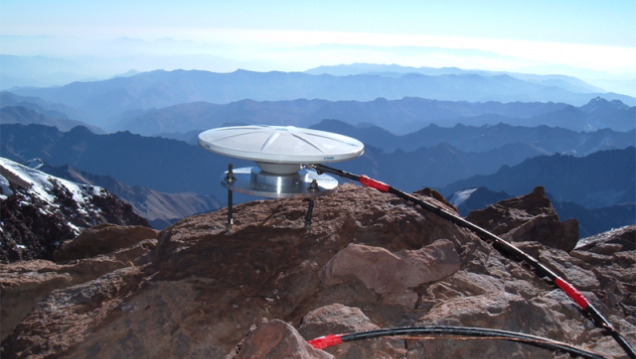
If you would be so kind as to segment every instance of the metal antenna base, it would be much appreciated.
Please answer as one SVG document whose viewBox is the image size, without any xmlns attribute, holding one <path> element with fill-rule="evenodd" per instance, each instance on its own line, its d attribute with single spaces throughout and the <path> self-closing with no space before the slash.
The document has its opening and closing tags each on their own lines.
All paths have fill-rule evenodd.
<svg viewBox="0 0 636 359">
<path fill-rule="evenodd" d="M 317 174 L 313 169 L 303 169 L 293 174 L 281 175 L 268 173 L 256 167 L 249 167 L 234 169 L 230 163 L 228 170 L 221 177 L 220 182 L 228 191 L 228 214 L 226 226 L 226 230 L 230 231 L 233 225 L 233 191 L 250 195 L 273 198 L 309 198 L 309 205 L 305 219 L 305 229 L 309 229 L 311 224 L 315 202 L 315 198 L 332 193 L 337 190 L 338 180 L 326 174 Z"/>
</svg>

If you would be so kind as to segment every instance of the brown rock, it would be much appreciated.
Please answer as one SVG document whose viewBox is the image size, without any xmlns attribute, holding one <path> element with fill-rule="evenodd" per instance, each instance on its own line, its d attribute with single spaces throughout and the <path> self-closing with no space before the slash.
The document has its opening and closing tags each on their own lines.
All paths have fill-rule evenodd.
<svg viewBox="0 0 636 359">
<path fill-rule="evenodd" d="M 0 302 L 1 340 L 5 339 L 13 330 L 18 323 L 25 318 L 42 299 L 55 290 L 65 288 L 92 280 L 118 269 L 139 264 L 140 257 L 155 246 L 157 240 L 144 240 L 134 246 L 114 252 L 109 256 L 100 256 L 88 259 L 78 260 L 64 264 L 56 264 L 50 261 L 38 260 L 12 263 L 7 265 L 0 264 Z"/>
<path fill-rule="evenodd" d="M 33 357 L 47 353 L 89 353 L 95 357 L 110 357 L 119 349 L 118 356 L 183 357 L 224 358 L 249 332 L 249 328 L 264 317 L 299 324 L 304 315 L 314 309 L 336 303 L 362 308 L 375 306 L 382 326 L 399 324 L 399 307 L 389 318 L 382 315 L 382 298 L 358 282 L 325 287 L 319 280 L 318 272 L 335 254 L 352 242 L 370 246 L 381 246 L 391 252 L 420 249 L 444 237 L 459 247 L 476 239 L 473 235 L 451 223 L 378 191 L 351 185 L 340 186 L 337 194 L 316 199 L 314 222 L 309 231 L 304 230 L 303 221 L 308 205 L 300 200 L 257 201 L 235 206 L 234 229 L 229 234 L 225 229 L 226 212 L 222 210 L 214 213 L 187 218 L 163 231 L 156 248 L 147 257 L 150 265 L 138 268 L 143 271 L 142 277 L 133 280 L 114 296 L 102 298 L 102 307 L 115 309 L 101 312 L 102 317 L 83 316 L 89 309 L 79 304 L 64 308 L 64 317 L 82 316 L 84 334 L 81 341 L 70 341 L 62 336 L 54 337 L 45 342 L 40 342 L 33 333 L 59 327 L 61 318 L 39 306 L 21 322 L 20 342 L 11 335 L 2 345 L 6 353 L 24 353 L 28 346 Z M 49 295 L 47 307 L 54 307 L 53 298 Z M 431 198 L 425 198 L 433 203 L 439 203 Z M 40 343 L 34 348 L 30 343 Z"/>
<path fill-rule="evenodd" d="M 430 188 L 427 187 L 420 190 L 413 192 L 413 195 L 425 196 L 433 198 L 438 201 L 444 204 L 444 209 L 454 213 L 459 214 L 459 212 L 456 207 L 446 200 L 442 194 Z"/>
<path fill-rule="evenodd" d="M 631 251 L 636 250 L 636 225 L 632 225 L 610 230 L 612 231 L 601 233 L 594 236 L 585 238 L 580 240 L 576 247 L 577 250 L 584 251 L 591 251 L 600 254 L 611 254 L 617 251 Z M 617 250 L 620 244 L 620 250 Z"/>
<path fill-rule="evenodd" d="M 446 277 L 459 270 L 460 260 L 452 243 L 447 240 L 439 240 L 434 243 L 419 250 L 408 250 L 392 253 L 383 248 L 352 244 L 337 253 L 322 269 L 320 273 L 321 281 L 328 285 L 345 283 L 356 278 L 364 283 L 367 288 L 372 289 L 381 294 L 386 293 L 395 293 Z"/>
<path fill-rule="evenodd" d="M 129 247 L 145 239 L 157 239 L 159 232 L 151 228 L 142 226 L 121 226 L 113 224 L 105 223 L 84 230 L 74 239 L 63 243 L 57 251 L 53 253 L 53 258 L 55 262 L 63 262 L 76 259 L 89 258 L 101 254 L 107 254 L 119 249 Z"/>
<path fill-rule="evenodd" d="M 230 358 L 237 355 L 235 348 L 264 318 L 279 319 L 298 328 L 305 317 L 317 329 L 320 323 L 335 325 L 339 314 L 308 316 L 310 312 L 326 307 L 357 308 L 369 321 L 353 321 L 383 328 L 430 324 L 434 323 L 499 328 L 543 336 L 613 353 L 621 350 L 594 328 L 569 298 L 522 265 L 503 257 L 490 245 L 477 239 L 474 235 L 434 215 L 386 194 L 370 189 L 344 184 L 337 194 L 319 198 L 316 202 L 313 227 L 307 232 L 302 225 L 308 204 L 300 200 L 258 201 L 235 206 L 235 227 L 229 232 L 225 231 L 226 210 L 188 218 L 162 231 L 156 248 L 132 262 L 141 265 L 119 269 L 84 283 L 56 290 L 45 296 L 2 343 L 3 357 L 24 358 L 148 357 L 153 358 Z M 460 270 L 447 277 L 401 291 L 378 294 L 356 278 L 333 285 L 325 285 L 320 281 L 319 272 L 333 258 L 352 243 L 372 248 L 381 248 L 404 262 L 411 257 L 399 257 L 395 253 L 421 250 L 441 239 L 448 239 L 458 254 Z M 631 342 L 636 342 L 636 287 L 636 252 L 623 251 L 612 254 L 614 261 L 591 265 L 562 251 L 526 241 L 525 246 L 574 282 L 577 276 L 588 289 L 585 293 Z M 347 343 L 346 358 L 493 357 L 552 357 L 554 353 L 517 344 L 498 341 L 416 340 L 387 341 Z M 252 346 L 253 353 L 275 352 L 287 342 L 277 337 L 264 342 L 279 344 L 263 349 L 266 343 Z M 433 198 L 424 196 L 424 200 L 444 206 Z M 360 317 L 351 308 L 349 320 Z M 410 300 L 398 300 L 402 294 Z"/>
<path fill-rule="evenodd" d="M 288 324 L 280 320 L 274 319 L 275 320 L 261 322 L 255 330 L 249 334 L 247 338 L 243 340 L 239 346 L 238 353 L 232 358 L 239 359 L 255 359 L 278 358 L 303 359 L 325 359 L 334 358 L 333 356 L 319 349 L 315 349 L 302 338 L 295 328 Z"/>
<path fill-rule="evenodd" d="M 622 244 L 600 243 L 602 244 L 597 244 L 592 248 L 589 251 L 592 253 L 603 255 L 611 255 L 617 252 L 619 252 L 623 250 L 624 245 Z"/>
<path fill-rule="evenodd" d="M 570 256 L 566 253 L 561 251 L 549 249 L 542 251 L 538 259 L 543 264 L 558 275 L 572 284 L 580 290 L 594 290 L 599 288 L 600 284 L 596 276 L 588 265 L 579 259 Z"/>
<path fill-rule="evenodd" d="M 383 302 L 389 305 L 393 305 L 407 307 L 412 308 L 416 305 L 419 298 L 418 294 L 411 290 L 405 290 L 407 291 L 396 293 L 387 293 L 382 296 Z"/>
<path fill-rule="evenodd" d="M 101 325 L 108 316 L 125 310 L 114 303 L 121 304 L 121 300 L 111 301 L 124 293 L 129 293 L 142 279 L 140 275 L 142 271 L 140 267 L 129 267 L 116 270 L 95 280 L 60 290 L 54 291 L 37 305 L 34 311 L 20 324 L 16 327 L 14 333 L 3 341 L 3 357 L 14 358 L 36 358 L 59 357 L 67 355 L 72 348 L 85 341 L 91 333 L 88 329 L 94 324 Z M 126 351 L 126 343 L 122 347 L 114 345 L 105 347 L 105 351 L 112 355 Z M 94 357 L 92 353 L 93 349 L 87 348 L 83 356 Z M 39 321 L 41 325 L 34 325 L 29 319 Z M 101 340 L 115 339 L 112 336 L 105 336 Z"/>
<path fill-rule="evenodd" d="M 579 239 L 578 220 L 572 219 L 560 222 L 557 214 L 546 195 L 544 188 L 539 186 L 534 189 L 530 194 L 505 200 L 489 206 L 483 210 L 471 211 L 465 219 L 508 240 L 514 242 L 536 241 L 544 245 L 569 252 L 575 247 Z"/>
<path fill-rule="evenodd" d="M 319 308 L 309 312 L 303 318 L 300 326 L 299 331 L 304 338 L 308 340 L 331 334 L 340 334 L 349 333 L 379 329 L 377 325 L 373 324 L 370 320 L 359 308 L 349 307 L 338 303 Z"/>
</svg>

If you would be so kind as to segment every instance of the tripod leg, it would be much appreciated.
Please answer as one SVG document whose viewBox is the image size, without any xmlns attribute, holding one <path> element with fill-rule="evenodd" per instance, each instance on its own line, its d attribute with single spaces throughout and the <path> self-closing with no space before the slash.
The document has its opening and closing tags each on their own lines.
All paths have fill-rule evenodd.
<svg viewBox="0 0 636 359">
<path fill-rule="evenodd" d="M 228 190 L 228 214 L 226 226 L 226 230 L 231 230 L 233 223 L 233 211 L 232 213 L 233 207 L 233 192 L 230 190 Z"/>
<path fill-rule="evenodd" d="M 231 230 L 233 223 L 233 211 L 232 213 L 233 207 L 233 194 L 232 190 L 228 188 L 228 217 L 226 225 L 226 230 L 229 231 Z M 233 164 L 229 163 L 228 170 L 225 180 L 230 186 L 236 179 L 233 173 Z"/>
<path fill-rule="evenodd" d="M 305 221 L 305 229 L 307 230 L 309 229 L 312 222 L 312 218 L 314 206 L 314 200 L 310 198 L 309 205 Z"/>
</svg>

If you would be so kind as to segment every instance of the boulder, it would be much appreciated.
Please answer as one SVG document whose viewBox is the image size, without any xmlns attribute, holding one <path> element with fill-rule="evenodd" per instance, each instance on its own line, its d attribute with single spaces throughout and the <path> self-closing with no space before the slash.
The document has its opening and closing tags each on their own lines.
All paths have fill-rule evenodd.
<svg viewBox="0 0 636 359">
<path fill-rule="evenodd" d="M 536 241 L 544 245 L 569 252 L 575 247 L 579 239 L 578 221 L 573 218 L 560 223 L 558 215 L 545 194 L 545 189 L 539 185 L 530 194 L 500 201 L 481 210 L 471 211 L 465 219 L 509 241 L 516 242 Z"/>
<path fill-rule="evenodd" d="M 370 320 L 359 308 L 349 307 L 337 303 L 312 310 L 303 317 L 299 330 L 299 332 L 308 340 L 331 334 L 340 334 L 358 332 L 379 329 L 377 325 L 373 324 Z"/>
<path fill-rule="evenodd" d="M 447 240 L 441 239 L 418 250 L 406 250 L 392 253 L 383 248 L 354 244 L 350 244 L 338 253 L 321 269 L 320 278 L 322 282 L 328 285 L 340 284 L 355 279 L 361 280 L 366 287 L 375 291 L 380 294 L 402 292 L 409 288 L 417 287 L 422 284 L 438 280 L 448 276 L 459 270 L 460 266 L 460 260 L 452 243 Z"/>
<path fill-rule="evenodd" d="M 616 252 L 623 251 L 632 251 L 636 250 L 636 225 L 632 225 L 614 229 L 610 231 L 586 238 L 580 240 L 576 247 L 577 250 L 582 251 L 588 251 L 600 254 L 610 255 Z"/>
<path fill-rule="evenodd" d="M 335 357 L 319 349 L 315 349 L 302 338 L 296 329 L 287 323 L 280 320 L 275 319 L 270 321 L 265 320 L 241 342 L 235 351 L 236 355 L 231 358 L 240 359 L 256 359 L 279 358 L 302 359 L 329 359 Z"/>
</svg>

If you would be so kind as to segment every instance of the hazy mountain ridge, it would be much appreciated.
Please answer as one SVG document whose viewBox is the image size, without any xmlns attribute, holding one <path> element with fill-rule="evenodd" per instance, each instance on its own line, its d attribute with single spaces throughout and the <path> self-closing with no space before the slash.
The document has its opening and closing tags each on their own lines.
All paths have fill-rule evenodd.
<svg viewBox="0 0 636 359">
<path fill-rule="evenodd" d="M 192 193 L 165 193 L 141 186 L 129 186 L 109 176 L 91 174 L 77 169 L 69 165 L 54 167 L 44 162 L 37 170 L 78 183 L 93 185 L 103 187 L 123 201 L 131 204 L 135 213 L 145 218 L 154 229 L 162 229 L 182 218 L 201 213 L 215 211 L 221 207 L 220 202 L 214 197 Z"/>
<path fill-rule="evenodd" d="M 97 175 L 110 176 L 129 186 L 139 185 L 163 192 L 174 193 L 191 192 L 223 198 L 228 194 L 220 185 L 215 185 L 216 179 L 226 169 L 229 162 L 233 162 L 236 167 L 254 164 L 246 161 L 230 159 L 179 141 L 160 138 L 144 137 L 125 132 L 103 135 L 95 135 L 83 127 L 77 127 L 68 132 L 60 132 L 56 128 L 37 125 L 2 125 L 0 133 L 0 155 L 19 162 L 23 162 L 32 158 L 40 158 L 53 166 L 70 165 L 80 170 Z"/>
<path fill-rule="evenodd" d="M 614 210 L 601 208 L 623 203 L 627 206 L 616 211 L 622 217 L 634 202 L 634 148 L 600 152 L 581 158 L 566 156 L 541 156 L 543 152 L 528 144 L 510 144 L 481 153 L 472 153 L 461 151 L 446 143 L 441 143 L 435 146 L 422 147 L 412 151 L 397 150 L 390 153 L 368 145 L 362 158 L 333 165 L 351 172 L 365 174 L 407 191 L 412 191 L 426 186 L 439 188 L 446 186 L 444 194 L 448 195 L 457 190 L 484 185 L 494 191 L 505 191 L 514 196 L 518 193 L 506 188 L 497 188 L 497 184 L 517 184 L 521 193 L 527 188 L 544 185 L 556 202 L 570 202 L 600 210 L 594 215 L 589 210 L 576 212 L 589 217 Z M 235 167 L 254 166 L 252 162 L 236 160 L 216 155 L 181 141 L 145 137 L 124 132 L 106 135 L 95 135 L 80 126 L 69 132 L 60 132 L 54 128 L 35 125 L 3 125 L 0 132 L 0 154 L 19 161 L 39 156 L 55 166 L 70 165 L 83 171 L 111 176 L 131 187 L 138 185 L 166 192 L 193 192 L 225 199 L 226 191 L 216 182 L 229 163 L 234 163 Z M 496 174 L 514 173 L 516 175 L 497 180 Z M 234 198 L 237 203 L 255 198 L 245 196 Z M 561 176 L 570 182 L 563 183 Z M 560 136 L 558 130 L 554 136 Z M 487 178 L 481 182 L 474 181 Z"/>
<path fill-rule="evenodd" d="M 366 144 L 391 152 L 399 148 L 405 151 L 411 151 L 423 146 L 430 147 L 443 143 L 447 143 L 460 150 L 467 152 L 483 152 L 509 144 L 522 143 L 527 144 L 546 154 L 562 153 L 578 156 L 584 156 L 600 150 L 611 149 L 621 149 L 636 145 L 636 130 L 621 132 L 605 129 L 592 132 L 576 132 L 561 128 L 554 128 L 543 125 L 536 127 L 513 126 L 501 123 L 493 126 L 487 125 L 478 127 L 459 124 L 452 127 L 440 127 L 436 125 L 430 125 L 415 132 L 401 136 L 396 135 L 376 126 L 355 126 L 336 120 L 324 120 L 310 128 L 324 131 L 333 132 L 356 138 Z"/>
<path fill-rule="evenodd" d="M 398 78 L 393 78 L 371 75 L 336 76 L 326 75 L 317 76 L 301 73 L 235 71 L 231 73 L 215 73 L 204 71 L 192 71 L 175 70 L 146 72 L 130 77 L 91 82 L 77 82 L 58 88 L 25 88 L 13 90 L 19 95 L 36 96 L 52 102 L 60 102 L 87 112 L 95 120 L 91 124 L 103 125 L 106 121 L 127 110 L 157 108 L 198 101 L 223 104 L 248 99 L 259 101 L 272 101 L 319 98 L 332 101 L 343 100 L 369 101 L 382 97 L 390 100 L 408 97 L 418 97 L 452 101 L 497 101 L 508 102 L 521 101 L 564 102 L 579 106 L 598 96 L 611 100 L 618 99 L 631 105 L 636 104 L 636 99 L 627 96 L 608 93 L 604 94 L 584 94 L 571 92 L 560 88 L 523 81 L 504 75 L 485 77 L 471 74 L 430 76 L 415 74 L 407 74 Z"/>
<path fill-rule="evenodd" d="M 54 128 L 35 125 L 3 125 L 0 134 L 0 155 L 19 161 L 37 157 L 55 166 L 68 164 L 83 171 L 100 175 L 109 175 L 130 186 L 139 185 L 165 192 L 195 192 L 201 194 L 210 194 L 218 198 L 226 198 L 226 190 L 214 183 L 227 167 L 228 163 L 233 163 L 235 167 L 254 166 L 253 162 L 238 160 L 214 154 L 181 141 L 135 135 L 126 132 L 104 135 L 95 135 L 81 126 L 68 132 L 59 132 Z M 542 154 L 528 145 L 510 145 L 482 153 L 466 153 L 446 144 L 441 144 L 430 148 L 422 148 L 410 152 L 398 151 L 388 154 L 379 149 L 368 146 L 363 157 L 336 165 L 349 171 L 369 174 L 409 191 L 426 186 L 442 186 L 461 178 L 467 178 L 475 174 L 492 173 L 504 164 L 514 165 L 529 157 Z"/>
<path fill-rule="evenodd" d="M 414 132 L 430 124 L 450 127 L 460 123 L 467 125 L 480 126 L 487 124 L 507 123 L 512 125 L 533 127 L 543 125 L 554 127 L 556 121 L 564 128 L 580 131 L 607 127 L 623 131 L 630 130 L 636 126 L 636 107 L 629 107 L 618 101 L 611 102 L 596 98 L 578 109 L 562 103 L 524 103 L 520 102 L 504 103 L 491 101 L 483 103 L 441 101 L 418 98 L 407 98 L 392 101 L 380 98 L 369 102 L 351 101 L 302 100 L 286 101 L 262 101 L 244 100 L 223 105 L 200 102 L 178 105 L 160 109 L 146 111 L 139 115 L 131 114 L 114 127 L 115 130 L 126 130 L 144 135 L 155 135 L 161 133 L 184 133 L 195 130 L 219 127 L 226 122 L 241 122 L 249 124 L 288 125 L 308 127 L 326 119 L 335 119 L 352 124 L 365 123 L 374 125 L 399 134 Z M 560 120 L 563 115 L 562 110 L 571 114 L 564 120 Z M 587 106 L 593 102 L 598 106 Z"/>
<path fill-rule="evenodd" d="M 5 106 L 0 109 L 0 124 L 22 124 L 20 125 L 36 124 L 56 127 L 61 131 L 68 131 L 77 126 L 83 126 L 95 133 L 104 133 L 99 127 L 89 125 L 81 121 L 73 120 L 66 118 L 62 118 L 50 117 L 31 110 L 21 106 Z M 56 111 L 45 111 L 51 114 L 55 115 Z"/>
<path fill-rule="evenodd" d="M 459 190 L 484 186 L 493 191 L 504 191 L 513 196 L 520 195 L 527 192 L 526 189 L 541 185 L 559 202 L 573 202 L 591 209 L 606 207 L 618 204 L 636 204 L 636 150 L 633 146 L 622 150 L 610 150 L 597 152 L 581 158 L 557 154 L 550 156 L 542 156 L 528 159 L 515 166 L 504 166 L 495 173 L 483 176 L 477 176 L 450 184 L 439 190 L 447 197 Z"/>
<path fill-rule="evenodd" d="M 85 114 L 78 110 L 60 103 L 52 103 L 37 97 L 20 96 L 10 92 L 4 91 L 0 91 L 0 107 L 11 106 L 20 106 L 41 114 L 45 116 L 53 118 L 70 119 L 82 121 L 86 118 Z"/>
<path fill-rule="evenodd" d="M 588 83 L 575 77 L 563 75 L 541 75 L 503 71 L 493 71 L 474 69 L 463 69 L 455 67 L 446 67 L 436 68 L 423 66 L 419 67 L 402 66 L 395 64 L 389 64 L 354 63 L 329 66 L 321 66 L 304 71 L 309 74 L 316 75 L 328 74 L 336 76 L 342 76 L 366 74 L 385 76 L 401 76 L 405 74 L 414 73 L 431 76 L 448 75 L 459 75 L 474 74 L 482 76 L 488 76 L 507 75 L 521 80 L 539 83 L 548 86 L 553 86 L 560 87 L 569 91 L 585 93 L 597 93 L 608 92 L 603 89 Z"/>
<path fill-rule="evenodd" d="M 392 153 L 387 153 L 371 146 L 365 146 L 365 154 L 361 158 L 341 163 L 334 164 L 334 166 L 354 173 L 364 173 L 396 187 L 410 192 L 422 187 L 439 187 L 440 184 L 453 182 L 455 178 L 468 178 L 478 173 L 493 173 L 505 163 L 512 165 L 520 163 L 526 158 L 543 155 L 542 153 L 529 146 L 521 144 L 512 144 L 480 153 L 473 153 L 461 151 L 446 143 L 442 143 L 431 147 L 421 147 L 415 150 L 407 152 L 399 150 Z"/>
</svg>

